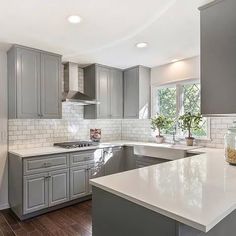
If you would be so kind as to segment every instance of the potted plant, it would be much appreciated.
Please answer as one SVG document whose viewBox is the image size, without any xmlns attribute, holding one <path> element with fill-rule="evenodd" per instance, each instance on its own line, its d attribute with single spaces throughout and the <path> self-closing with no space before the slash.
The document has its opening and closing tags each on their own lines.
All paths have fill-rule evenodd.
<svg viewBox="0 0 236 236">
<path fill-rule="evenodd" d="M 192 131 L 196 131 L 200 129 L 200 124 L 202 121 L 202 116 L 199 114 L 192 114 L 189 112 L 188 112 L 183 115 L 179 117 L 179 126 L 182 130 L 183 131 L 187 131 L 188 136 L 186 138 L 185 137 L 187 146 L 193 146 L 194 137 L 193 139 L 192 135 Z"/>
<path fill-rule="evenodd" d="M 158 133 L 158 135 L 156 135 L 156 139 L 157 143 L 163 143 L 164 141 L 164 135 L 163 137 L 162 132 L 165 128 L 165 130 L 169 129 L 172 123 L 172 121 L 171 119 L 166 117 L 163 115 L 159 115 L 157 114 L 156 116 L 151 119 L 151 126 L 152 130 L 159 132 Z"/>
</svg>

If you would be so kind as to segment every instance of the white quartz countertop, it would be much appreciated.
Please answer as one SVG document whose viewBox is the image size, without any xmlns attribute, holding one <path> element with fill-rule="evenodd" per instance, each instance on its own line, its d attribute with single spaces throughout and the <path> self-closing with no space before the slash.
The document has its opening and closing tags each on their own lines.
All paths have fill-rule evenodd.
<svg viewBox="0 0 236 236">
<path fill-rule="evenodd" d="M 31 157 L 35 156 L 48 155 L 61 153 L 65 153 L 90 150 L 107 147 L 124 146 L 145 146 L 163 148 L 170 148 L 176 150 L 180 150 L 187 151 L 200 148 L 196 146 L 190 147 L 183 145 L 175 145 L 169 144 L 163 143 L 165 144 L 160 144 L 148 142 L 140 142 L 124 140 L 119 140 L 117 141 L 106 142 L 102 142 L 97 146 L 93 146 L 81 148 L 77 148 L 67 149 L 59 147 L 49 147 L 31 148 L 19 150 L 13 150 L 8 153 L 13 154 L 23 158 L 24 157 Z"/>
<path fill-rule="evenodd" d="M 91 184 L 116 195 L 135 203 L 192 227 L 204 232 L 208 232 L 212 228 L 224 218 L 236 209 L 236 167 L 228 164 L 224 158 L 224 151 L 221 149 L 214 149 L 200 148 L 195 151 L 206 153 L 191 157 L 147 167 L 95 179 L 91 180 Z"/>
</svg>

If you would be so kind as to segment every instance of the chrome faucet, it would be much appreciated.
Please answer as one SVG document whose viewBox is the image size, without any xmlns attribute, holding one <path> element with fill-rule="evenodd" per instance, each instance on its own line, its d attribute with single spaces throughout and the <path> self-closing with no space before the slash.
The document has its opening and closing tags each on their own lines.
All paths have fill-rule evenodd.
<svg viewBox="0 0 236 236">
<path fill-rule="evenodd" d="M 174 146 L 177 142 L 176 138 L 177 130 L 177 124 L 175 123 L 174 127 L 173 125 L 174 129 L 174 130 L 172 134 L 172 140 Z"/>
</svg>

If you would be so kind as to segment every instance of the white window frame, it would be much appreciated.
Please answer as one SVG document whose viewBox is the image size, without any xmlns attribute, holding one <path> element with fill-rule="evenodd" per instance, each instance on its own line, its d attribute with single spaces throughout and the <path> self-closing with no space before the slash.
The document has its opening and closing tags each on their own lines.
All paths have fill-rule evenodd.
<svg viewBox="0 0 236 236">
<path fill-rule="evenodd" d="M 157 90 L 165 88 L 169 88 L 174 87 L 176 88 L 176 106 L 177 104 L 176 113 L 176 117 L 180 115 L 183 112 L 181 111 L 183 108 L 183 96 L 182 91 L 183 85 L 189 84 L 200 83 L 200 80 L 198 79 L 190 79 L 186 80 L 170 83 L 159 85 L 155 85 L 154 83 L 151 87 L 151 113 L 152 117 L 159 113 L 158 106 L 158 102 L 156 98 L 156 94 Z M 196 137 L 197 140 L 211 140 L 210 125 L 210 117 L 205 117 L 207 120 L 207 136 L 203 137 Z M 178 133 L 177 132 L 177 137 L 180 139 L 184 139 L 185 138 L 181 135 L 178 135 Z"/>
</svg>

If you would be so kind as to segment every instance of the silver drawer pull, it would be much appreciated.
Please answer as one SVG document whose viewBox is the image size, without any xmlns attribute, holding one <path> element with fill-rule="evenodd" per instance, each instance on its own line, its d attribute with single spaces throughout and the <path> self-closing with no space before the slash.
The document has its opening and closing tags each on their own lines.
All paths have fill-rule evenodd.
<svg viewBox="0 0 236 236">
<path fill-rule="evenodd" d="M 44 168 L 49 167 L 53 164 L 49 163 L 44 163 L 43 166 Z"/>
</svg>

